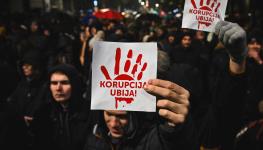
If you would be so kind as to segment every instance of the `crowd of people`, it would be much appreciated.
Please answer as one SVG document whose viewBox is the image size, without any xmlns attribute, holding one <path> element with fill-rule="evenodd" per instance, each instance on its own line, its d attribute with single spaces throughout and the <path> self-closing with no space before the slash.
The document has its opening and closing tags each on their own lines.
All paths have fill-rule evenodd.
<svg viewBox="0 0 263 150">
<path fill-rule="evenodd" d="M 29 150 L 49 149 L 68 150 L 107 150 L 111 149 L 120 150 L 160 150 L 164 149 L 171 150 L 177 149 L 184 150 L 210 149 L 221 150 L 238 150 L 251 149 L 258 150 L 263 148 L 263 97 L 262 93 L 263 85 L 263 52 L 262 48 L 263 40 L 263 35 L 257 25 L 249 28 L 232 21 L 239 21 L 235 18 L 227 18 L 228 21 L 221 21 L 217 24 L 215 33 L 211 33 L 181 28 L 181 18 L 175 17 L 166 19 L 144 13 L 138 18 L 128 18 L 121 20 L 101 20 L 91 15 L 83 17 L 70 16 L 61 12 L 53 12 L 41 14 L 24 14 L 2 15 L 0 19 L 0 66 L 1 70 L 0 115 L 0 147 L 4 150 L 22 149 Z M 129 42 L 157 42 L 158 48 L 158 58 L 157 79 L 150 79 L 144 89 L 149 93 L 157 97 L 157 112 L 155 113 L 110 110 L 98 111 L 90 110 L 92 70 L 91 66 L 93 46 L 96 41 Z"/>
</svg>

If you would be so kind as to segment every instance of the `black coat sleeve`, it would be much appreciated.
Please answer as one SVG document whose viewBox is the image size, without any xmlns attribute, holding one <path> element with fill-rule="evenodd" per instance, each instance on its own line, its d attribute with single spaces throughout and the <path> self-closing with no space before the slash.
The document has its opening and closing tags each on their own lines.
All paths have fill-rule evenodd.
<svg viewBox="0 0 263 150">
<path fill-rule="evenodd" d="M 191 117 L 189 115 L 186 120 L 183 124 L 177 125 L 174 127 L 170 126 L 166 123 L 162 124 L 157 124 L 148 132 L 146 137 L 147 137 L 146 147 L 143 149 L 156 150 L 193 150 L 197 149 L 197 141 L 195 132 Z"/>
<path fill-rule="evenodd" d="M 218 70 L 213 79 L 210 83 L 210 88 L 208 92 L 211 92 L 211 103 L 205 116 L 203 121 L 203 125 L 200 131 L 202 136 L 201 143 L 207 148 L 211 148 L 221 146 L 219 147 L 225 148 L 232 149 L 234 139 L 235 135 L 242 125 L 241 121 L 244 104 L 244 99 L 247 85 L 246 84 L 246 74 L 236 75 L 232 75 L 228 69 L 221 69 L 223 70 Z M 228 68 L 227 66 L 222 68 Z"/>
</svg>

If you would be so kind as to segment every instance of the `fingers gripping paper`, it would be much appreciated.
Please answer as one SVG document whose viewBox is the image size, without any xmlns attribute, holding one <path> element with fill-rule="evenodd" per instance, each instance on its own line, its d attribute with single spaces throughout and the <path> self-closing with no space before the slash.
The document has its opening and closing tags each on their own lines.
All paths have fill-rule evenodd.
<svg viewBox="0 0 263 150">
<path fill-rule="evenodd" d="M 182 28 L 188 28 L 198 30 L 206 31 L 210 32 L 214 32 L 216 23 L 220 20 L 224 20 L 225 16 L 225 12 L 227 5 L 227 0 L 186 0 L 185 2 L 183 20 L 182 24 Z"/>
<path fill-rule="evenodd" d="M 148 94 L 143 88 L 149 78 L 156 78 L 157 70 L 157 43 L 130 43 L 108 42 L 96 42 L 94 48 L 93 54 L 92 73 L 92 92 L 91 109 L 106 110 L 119 110 L 142 111 L 154 112 L 156 109 L 156 100 L 155 96 Z"/>
</svg>

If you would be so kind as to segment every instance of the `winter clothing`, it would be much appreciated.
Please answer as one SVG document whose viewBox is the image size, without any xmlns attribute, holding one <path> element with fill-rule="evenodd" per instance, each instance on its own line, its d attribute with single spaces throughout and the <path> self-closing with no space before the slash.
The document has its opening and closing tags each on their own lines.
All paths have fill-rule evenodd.
<svg viewBox="0 0 263 150">
<path fill-rule="evenodd" d="M 194 49 L 195 48 L 191 46 L 187 48 L 186 48 L 180 45 L 176 46 L 173 50 L 172 52 L 171 50 L 171 57 L 170 57 L 172 65 L 174 63 L 180 64 L 178 63 L 181 63 L 188 64 L 192 66 L 198 66 L 199 64 L 199 56 L 198 52 Z"/>
<path fill-rule="evenodd" d="M 21 66 L 18 67 L 22 70 L 22 65 L 26 63 L 32 65 L 32 75 L 28 76 L 21 74 L 21 80 L 13 93 L 8 97 L 6 106 L 5 107 L 6 119 L 3 121 L 6 123 L 4 128 L 6 131 L 6 141 L 7 145 L 14 143 L 16 143 L 12 145 L 18 148 L 31 149 L 32 147 L 34 135 L 30 125 L 27 125 L 24 120 L 24 116 L 34 117 L 35 112 L 38 110 L 43 103 L 44 96 L 46 91 L 46 86 L 42 77 L 43 73 L 40 63 L 37 62 L 42 60 L 37 58 L 39 53 L 35 53 L 35 51 L 29 51 L 24 55 Z"/>
<path fill-rule="evenodd" d="M 246 65 L 247 71 L 247 87 L 245 95 L 245 108 L 243 114 L 244 112 L 244 123 L 246 124 L 252 121 L 262 118 L 262 114 L 260 114 L 258 107 L 259 103 L 263 98 L 262 90 L 263 88 L 263 77 L 262 79 L 263 73 L 263 65 L 259 65 L 254 59 L 247 59 L 247 67 Z"/>
<path fill-rule="evenodd" d="M 69 79 L 71 86 L 72 91 L 70 99 L 68 101 L 69 103 L 67 108 L 64 108 L 52 98 L 48 99 L 51 101 L 47 105 L 41 109 L 38 114 L 38 119 L 34 123 L 34 129 L 36 130 L 38 138 L 36 144 L 36 146 L 44 149 L 49 148 L 60 150 L 82 150 L 85 140 L 89 125 L 88 115 L 89 113 L 89 107 L 82 97 L 82 89 L 81 80 L 79 75 L 77 71 L 73 66 L 64 64 L 52 67 L 49 73 L 49 78 L 55 72 L 61 72 L 66 75 Z"/>
<path fill-rule="evenodd" d="M 215 33 L 218 34 L 218 37 L 221 42 L 223 42 L 224 45 L 227 49 L 229 53 L 235 62 L 240 63 L 244 60 L 247 54 L 247 48 L 246 33 L 238 24 L 225 21 L 219 21 L 216 25 L 215 29 Z"/>
<path fill-rule="evenodd" d="M 233 150 L 233 143 L 235 136 L 238 131 L 242 126 L 242 114 L 244 107 L 244 100 L 246 87 L 246 75 L 244 74 L 237 76 L 231 75 L 228 69 L 221 69 L 217 68 L 218 70 L 217 72 L 213 72 L 212 76 L 210 80 L 210 87 L 208 91 L 206 91 L 207 94 L 211 93 L 210 98 L 211 96 L 211 104 L 208 108 L 208 110 L 202 121 L 203 123 L 202 128 L 200 131 L 200 138 L 204 147 L 209 148 L 220 147 L 224 150 Z M 223 68 L 227 68 L 228 64 L 226 63 L 225 67 L 221 66 Z"/>
<path fill-rule="evenodd" d="M 164 149 L 169 150 L 176 149 L 185 150 L 189 150 L 194 149 L 195 143 L 192 124 L 187 120 L 184 124 L 173 127 L 169 126 L 164 123 L 156 123 L 158 119 L 151 123 L 145 120 L 145 116 L 147 116 L 147 113 L 137 112 L 128 112 L 128 118 L 129 122 L 125 129 L 123 137 L 120 139 L 115 139 L 110 137 L 109 131 L 104 120 L 103 114 L 102 110 L 99 114 L 99 123 L 94 126 L 93 133 L 89 133 L 86 141 L 85 150 L 108 150 L 112 149 L 117 150 L 160 150 Z"/>
<path fill-rule="evenodd" d="M 38 105 L 42 102 L 39 101 L 43 100 L 43 97 L 45 93 L 46 87 L 44 77 L 44 72 L 43 70 L 44 66 L 42 60 L 41 55 L 38 51 L 34 51 L 32 50 L 25 53 L 25 54 L 22 59 L 21 63 L 19 67 L 21 75 L 21 80 L 18 85 L 16 89 L 13 93 L 8 99 L 8 102 L 14 106 L 14 111 L 15 111 L 21 116 L 25 116 L 25 115 L 29 116 L 33 116 L 33 110 L 37 109 Z M 28 64 L 32 65 L 32 75 L 28 76 L 24 76 L 23 69 L 22 70 L 23 64 Z"/>
</svg>

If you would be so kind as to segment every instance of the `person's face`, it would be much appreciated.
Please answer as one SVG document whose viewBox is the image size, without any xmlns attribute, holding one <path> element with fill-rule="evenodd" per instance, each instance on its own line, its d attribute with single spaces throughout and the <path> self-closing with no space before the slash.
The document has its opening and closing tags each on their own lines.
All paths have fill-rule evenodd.
<svg viewBox="0 0 263 150">
<path fill-rule="evenodd" d="M 115 32 L 116 35 L 123 35 L 123 31 L 121 29 L 117 29 Z"/>
<path fill-rule="evenodd" d="M 43 32 L 44 36 L 48 37 L 49 35 L 50 37 L 50 31 L 47 29 L 46 28 Z"/>
<path fill-rule="evenodd" d="M 90 37 L 90 28 L 87 26 L 85 29 L 85 35 L 86 37 Z"/>
<path fill-rule="evenodd" d="M 205 33 L 202 31 L 197 31 L 196 34 L 196 39 L 199 40 L 204 40 L 205 38 Z"/>
<path fill-rule="evenodd" d="M 156 31 L 157 36 L 160 37 L 164 34 L 164 31 L 160 28 L 159 27 Z"/>
<path fill-rule="evenodd" d="M 263 46 L 259 43 L 255 41 L 251 41 L 253 42 L 248 43 L 248 56 L 254 58 L 255 58 L 259 57 L 259 53 L 262 47 Z"/>
<path fill-rule="evenodd" d="M 107 27 L 108 30 L 110 30 L 114 28 L 115 24 L 112 22 L 111 21 Z"/>
<path fill-rule="evenodd" d="M 124 134 L 124 128 L 128 123 L 127 113 L 126 111 L 108 110 L 106 111 L 104 111 L 104 119 L 107 126 L 112 137 L 115 138 L 121 138 Z"/>
<path fill-rule="evenodd" d="M 25 76 L 27 77 L 32 76 L 33 72 L 33 66 L 30 64 L 25 63 L 25 64 L 22 65 L 22 69 Z"/>
<path fill-rule="evenodd" d="M 38 24 L 36 22 L 32 22 L 31 25 L 31 31 L 34 32 L 38 30 Z"/>
<path fill-rule="evenodd" d="M 191 37 L 189 36 L 184 36 L 182 39 L 181 43 L 183 47 L 187 48 L 190 47 L 191 43 Z"/>
<path fill-rule="evenodd" d="M 262 47 L 262 45 L 256 41 L 251 41 L 253 42 L 248 43 L 248 49 L 251 50 L 258 51 L 259 52 Z"/>
<path fill-rule="evenodd" d="M 91 28 L 91 33 L 93 36 L 96 35 L 97 31 L 98 30 L 94 27 Z"/>
<path fill-rule="evenodd" d="M 57 72 L 52 74 L 50 80 L 50 89 L 53 97 L 55 101 L 62 104 L 67 102 L 71 96 L 71 94 L 72 90 L 70 82 L 68 78 L 65 74 Z"/>
<path fill-rule="evenodd" d="M 169 43 L 173 43 L 175 41 L 175 37 L 171 35 L 169 36 L 168 37 L 168 41 Z"/>
</svg>

